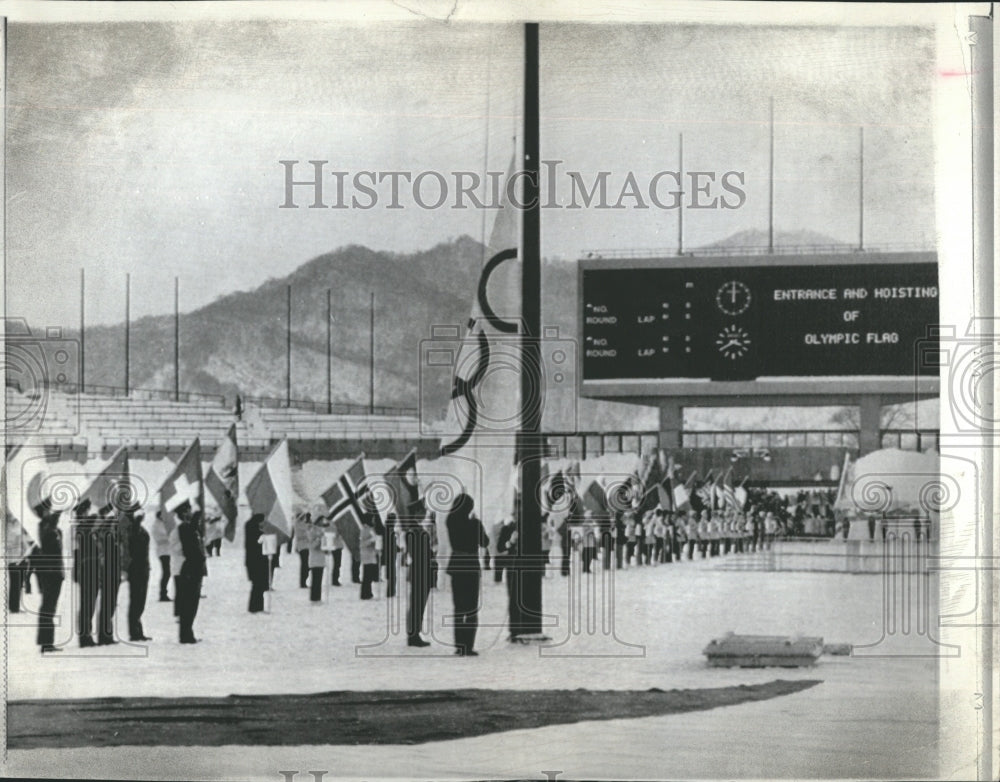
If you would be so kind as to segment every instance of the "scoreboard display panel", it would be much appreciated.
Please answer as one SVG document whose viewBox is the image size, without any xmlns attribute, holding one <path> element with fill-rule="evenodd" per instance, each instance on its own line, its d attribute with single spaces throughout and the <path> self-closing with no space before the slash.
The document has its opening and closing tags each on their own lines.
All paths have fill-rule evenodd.
<svg viewBox="0 0 1000 782">
<path fill-rule="evenodd" d="M 631 267 L 621 260 L 608 267 L 600 261 L 580 263 L 582 381 L 675 380 L 747 381 L 762 378 L 797 378 L 937 375 L 938 369 L 915 362 L 916 342 L 927 342 L 929 327 L 939 323 L 938 268 L 934 253 L 909 253 L 885 257 L 860 253 L 850 255 L 792 260 L 777 256 L 717 259 L 675 258 Z"/>
</svg>

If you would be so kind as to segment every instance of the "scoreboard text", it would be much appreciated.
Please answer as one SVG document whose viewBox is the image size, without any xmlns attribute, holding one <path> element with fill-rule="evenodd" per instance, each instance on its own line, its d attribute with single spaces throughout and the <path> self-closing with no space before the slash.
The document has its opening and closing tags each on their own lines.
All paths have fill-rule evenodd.
<svg viewBox="0 0 1000 782">
<path fill-rule="evenodd" d="M 917 367 L 915 343 L 927 340 L 928 327 L 939 323 L 938 276 L 936 262 L 878 264 L 864 263 L 818 265 L 706 266 L 695 268 L 582 268 L 582 346 L 583 380 L 677 379 L 748 380 L 765 377 L 900 376 L 938 373 L 934 367 Z"/>
</svg>

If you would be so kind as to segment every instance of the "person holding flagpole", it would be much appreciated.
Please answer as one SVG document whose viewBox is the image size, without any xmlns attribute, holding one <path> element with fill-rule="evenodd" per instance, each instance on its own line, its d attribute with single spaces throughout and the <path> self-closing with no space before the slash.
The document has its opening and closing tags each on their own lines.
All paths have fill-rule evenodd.
<svg viewBox="0 0 1000 782">
<path fill-rule="evenodd" d="M 463 492 L 456 495 L 446 519 L 446 527 L 451 548 L 451 554 L 446 571 L 451 578 L 454 610 L 456 656 L 477 656 L 474 646 L 478 625 L 481 568 L 479 550 L 483 540 L 489 543 L 481 524 L 476 524 L 472 517 L 474 502 L 471 497 Z"/>
<path fill-rule="evenodd" d="M 54 645 L 55 629 L 55 615 L 59 597 L 64 579 L 63 562 L 63 536 L 58 527 L 60 512 L 52 509 L 50 501 L 46 499 L 32 510 L 40 517 L 39 530 L 39 547 L 33 555 L 33 564 L 41 594 L 41 604 L 39 610 L 37 641 L 41 654 L 58 652 L 62 649 Z"/>
<path fill-rule="evenodd" d="M 263 524 L 265 517 L 263 513 L 254 513 L 247 522 L 244 529 L 245 543 L 245 566 L 251 586 L 248 608 L 248 613 L 260 613 L 264 611 L 264 595 L 268 588 L 269 570 L 268 557 L 264 554 L 262 538 L 264 534 Z"/>
<path fill-rule="evenodd" d="M 180 522 L 177 526 L 179 539 L 184 559 L 178 579 L 178 593 L 174 600 L 179 603 L 179 640 L 181 644 L 194 644 L 199 642 L 193 631 L 193 623 L 196 617 L 200 601 L 202 580 L 206 574 L 206 557 L 200 527 L 200 512 L 193 512 L 189 501 L 186 500 L 174 510 Z"/>
</svg>

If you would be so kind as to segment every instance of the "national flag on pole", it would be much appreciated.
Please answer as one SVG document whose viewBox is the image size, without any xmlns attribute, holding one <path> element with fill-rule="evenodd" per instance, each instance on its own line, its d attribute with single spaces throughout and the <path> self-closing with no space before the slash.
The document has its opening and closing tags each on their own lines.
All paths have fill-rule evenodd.
<svg viewBox="0 0 1000 782">
<path fill-rule="evenodd" d="M 246 495 L 252 514 L 264 514 L 264 527 L 267 532 L 277 534 L 280 543 L 289 540 L 292 536 L 294 525 L 293 507 L 302 500 L 296 495 L 293 487 L 291 466 L 287 438 L 283 440 L 273 449 L 259 469 L 247 484 Z"/>
<path fill-rule="evenodd" d="M 330 511 L 330 517 L 340 533 L 355 560 L 360 559 L 360 529 L 362 524 L 373 526 L 372 512 L 368 506 L 370 494 L 364 463 L 363 453 L 321 496 Z"/>
<path fill-rule="evenodd" d="M 235 537 L 237 513 L 237 502 L 239 490 L 238 469 L 238 450 L 236 436 L 236 425 L 232 424 L 223 439 L 205 476 L 205 485 L 226 520 L 224 535 L 231 543 Z"/>
<path fill-rule="evenodd" d="M 555 522 L 561 522 L 573 515 L 578 515 L 581 511 L 581 501 L 578 495 L 573 481 L 569 479 L 564 471 L 557 471 L 544 485 L 541 502 L 543 512 L 548 513 L 551 520 Z"/>
<path fill-rule="evenodd" d="M 416 464 L 416 449 L 411 449 L 408 454 L 385 474 L 385 479 L 392 492 L 393 498 L 392 510 L 400 521 L 420 522 L 425 514 L 424 504 L 420 496 Z"/>
<path fill-rule="evenodd" d="M 740 510 L 740 505 L 737 499 L 733 482 L 732 475 L 733 470 L 730 467 L 723 476 L 721 484 L 721 491 L 723 502 L 725 508 L 730 508 L 734 510 Z"/>
<path fill-rule="evenodd" d="M 713 474 L 715 470 L 710 470 L 705 479 L 701 482 L 692 495 L 692 506 L 697 510 L 711 509 L 713 507 L 714 489 Z M 694 499 L 697 498 L 697 505 Z"/>
<path fill-rule="evenodd" d="M 520 290 L 521 265 L 518 253 L 520 212 L 507 197 L 509 188 L 505 187 L 484 254 L 482 267 L 464 338 L 455 359 L 448 422 L 449 435 L 454 433 L 455 438 L 442 444 L 441 456 L 459 455 L 459 461 L 452 463 L 457 475 L 461 462 L 475 464 L 482 477 L 481 511 L 488 526 L 508 517 L 513 509 L 517 483 L 513 437 L 521 421 L 520 365 L 522 360 L 520 350 L 512 341 L 522 330 Z M 517 155 L 512 154 L 508 177 L 513 176 Z M 512 362 L 519 371 L 511 371 Z"/>
<path fill-rule="evenodd" d="M 199 439 L 195 438 L 182 455 L 174 469 L 160 487 L 159 492 L 162 520 L 169 535 L 177 523 L 175 512 L 185 501 L 189 501 L 193 511 L 204 510 L 204 485 L 202 471 Z"/>
<path fill-rule="evenodd" d="M 127 447 L 121 447 L 114 454 L 108 464 L 93 480 L 81 495 L 79 502 L 89 500 L 94 511 L 105 511 L 110 507 L 116 509 L 124 508 L 134 500 L 136 493 L 131 481 Z"/>
<path fill-rule="evenodd" d="M 741 482 L 734 490 L 735 495 L 738 503 L 738 508 L 741 510 L 746 510 L 749 499 L 749 495 L 745 485 L 749 477 L 745 477 Z"/>
<path fill-rule="evenodd" d="M 662 477 L 662 473 L 657 456 L 652 452 L 641 458 L 640 465 L 634 476 L 636 487 L 636 497 L 638 501 L 635 510 L 641 516 L 658 505 L 659 500 L 658 487 Z"/>
<path fill-rule="evenodd" d="M 659 509 L 669 512 L 675 512 L 674 497 L 674 489 L 673 489 L 671 476 L 668 472 L 656 487 Z"/>
<path fill-rule="evenodd" d="M 602 515 L 606 513 L 607 509 L 607 497 L 604 487 L 596 480 L 592 480 L 582 497 L 582 503 L 584 510 L 590 510 L 596 515 Z"/>
<path fill-rule="evenodd" d="M 853 504 L 847 495 L 853 482 L 853 472 L 853 466 L 850 454 L 849 452 L 845 452 L 843 468 L 842 468 L 835 500 L 834 505 L 834 510 L 846 510 L 852 507 Z"/>
<path fill-rule="evenodd" d="M 694 484 L 697 474 L 695 469 L 684 483 L 679 483 L 673 487 L 673 498 L 675 511 L 679 511 L 686 510 L 692 507 L 691 500 Z"/>
</svg>

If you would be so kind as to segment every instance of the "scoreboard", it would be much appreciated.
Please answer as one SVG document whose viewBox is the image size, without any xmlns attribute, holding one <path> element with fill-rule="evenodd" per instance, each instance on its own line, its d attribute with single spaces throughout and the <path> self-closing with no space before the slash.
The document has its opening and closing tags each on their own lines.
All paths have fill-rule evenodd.
<svg viewBox="0 0 1000 782">
<path fill-rule="evenodd" d="M 934 253 L 854 253 L 817 256 L 684 257 L 652 260 L 589 260 L 580 262 L 581 381 L 752 381 L 764 378 L 913 378 L 915 374 L 938 376 L 938 367 L 917 365 L 915 358 L 917 341 L 927 343 L 929 327 L 939 324 L 938 267 Z"/>
</svg>

